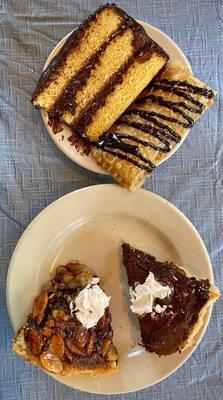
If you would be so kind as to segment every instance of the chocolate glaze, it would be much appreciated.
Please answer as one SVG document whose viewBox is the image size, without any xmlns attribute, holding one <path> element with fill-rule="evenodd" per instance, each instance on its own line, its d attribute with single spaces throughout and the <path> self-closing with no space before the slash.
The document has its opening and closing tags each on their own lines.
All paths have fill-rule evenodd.
<svg viewBox="0 0 223 400">
<path fill-rule="evenodd" d="M 186 128 L 191 128 L 194 124 L 194 120 L 178 107 L 180 106 L 188 109 L 186 103 L 182 102 L 176 102 L 164 100 L 162 96 L 151 94 L 147 95 L 147 96 L 140 98 L 136 100 L 136 104 L 140 104 L 143 103 L 147 100 L 151 100 L 153 102 L 170 109 L 175 112 L 179 114 L 184 118 L 185 122 L 184 122 L 180 124 Z"/>
<path fill-rule="evenodd" d="M 153 273 L 157 281 L 164 285 L 168 285 L 172 291 L 171 295 L 163 300 L 157 299 L 155 304 L 164 305 L 168 306 L 166 310 L 161 314 L 152 315 L 151 313 L 139 316 L 139 322 L 143 344 L 148 351 L 157 353 L 159 355 L 166 355 L 171 354 L 179 350 L 183 342 L 188 339 L 191 329 L 198 320 L 198 315 L 201 309 L 209 299 L 210 289 L 210 284 L 209 280 L 198 280 L 194 277 L 188 278 L 183 270 L 171 262 L 159 262 L 151 255 L 136 249 L 127 244 L 122 244 L 123 256 L 123 262 L 127 271 L 129 285 L 134 288 L 137 283 L 144 283 L 149 273 Z"/>
<path fill-rule="evenodd" d="M 159 120 L 166 121 L 180 125 L 186 128 L 192 127 L 194 123 L 194 119 L 185 112 L 188 111 L 191 113 L 202 113 L 204 106 L 201 102 L 195 99 L 191 94 L 198 94 L 203 97 L 210 98 L 214 97 L 214 92 L 210 89 L 203 87 L 198 87 L 190 84 L 184 81 L 168 81 L 166 78 L 154 81 L 148 85 L 148 89 L 159 89 L 165 92 L 170 92 L 189 101 L 193 106 L 189 105 L 182 101 L 175 102 L 165 100 L 162 96 L 151 93 L 145 96 L 139 98 L 135 101 L 135 105 L 125 111 L 121 117 L 117 120 L 117 126 L 125 125 L 133 127 L 158 139 L 160 143 L 165 145 L 161 147 L 151 142 L 139 140 L 130 135 L 124 135 L 121 133 L 110 133 L 110 141 L 109 138 L 109 132 L 102 136 L 97 147 L 110 153 L 112 148 L 121 149 L 123 153 L 115 154 L 120 158 L 125 159 L 142 169 L 146 170 L 145 165 L 140 163 L 140 150 L 138 146 L 136 151 L 133 145 L 128 142 L 128 138 L 132 142 L 151 147 L 161 153 L 168 153 L 173 147 L 171 142 L 180 143 L 181 137 L 172 128 Z M 158 104 L 175 112 L 177 117 L 169 117 L 164 114 L 155 112 L 150 112 L 135 106 L 138 105 L 144 106 L 148 100 Z M 142 123 L 131 119 L 131 115 L 137 115 L 153 124 Z M 135 155 L 138 159 L 137 164 L 133 162 L 134 159 L 125 157 L 125 153 Z M 177 115 L 183 117 L 184 121 L 178 120 Z M 152 168 L 156 167 L 152 163 Z M 125 139 L 124 144 L 122 139 Z M 115 155 L 114 151 L 111 153 Z M 145 157 L 143 161 L 145 162 Z"/>
<path fill-rule="evenodd" d="M 157 129 L 153 127 L 153 130 L 151 124 L 146 126 L 151 127 L 151 131 L 155 131 L 160 133 L 162 135 L 176 142 L 180 142 L 181 138 L 177 133 L 173 131 L 174 130 L 167 125 L 166 125 L 158 121 L 156 117 L 166 120 L 170 122 L 173 122 L 178 121 L 173 118 L 166 117 L 161 114 L 154 112 L 149 112 L 142 109 L 134 108 L 129 108 L 131 109 L 127 109 L 124 113 L 124 115 L 138 115 L 147 120 L 151 122 L 155 125 L 159 127 L 161 129 Z"/>
<path fill-rule="evenodd" d="M 137 144 L 142 144 L 145 146 L 150 146 L 154 144 L 141 140 L 133 136 L 124 134 L 105 132 L 100 138 L 99 142 L 93 142 L 92 144 L 98 148 L 122 159 L 130 162 L 140 168 L 148 172 L 148 173 L 152 171 L 155 167 L 153 163 L 148 159 L 145 158 L 141 153 Z M 136 160 L 128 156 L 131 155 L 135 156 L 138 159 Z M 120 152 L 116 150 L 120 150 L 124 152 L 124 154 Z M 138 162 L 142 161 L 143 163 Z"/>
</svg>

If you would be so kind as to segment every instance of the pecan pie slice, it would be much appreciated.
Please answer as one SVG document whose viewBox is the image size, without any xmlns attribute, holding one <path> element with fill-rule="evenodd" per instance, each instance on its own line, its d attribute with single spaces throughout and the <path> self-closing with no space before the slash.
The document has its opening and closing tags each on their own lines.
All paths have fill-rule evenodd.
<svg viewBox="0 0 223 400">
<path fill-rule="evenodd" d="M 110 312 L 108 307 L 110 298 L 104 293 L 98 284 L 99 280 L 91 269 L 75 260 L 64 266 L 57 267 L 55 278 L 50 282 L 50 288 L 40 293 L 35 300 L 32 312 L 28 317 L 27 321 L 19 330 L 13 341 L 13 351 L 28 361 L 50 372 L 67 376 L 78 374 L 103 375 L 117 372 L 117 351 L 112 341 L 113 335 Z"/>
<path fill-rule="evenodd" d="M 215 302 L 220 294 L 218 289 L 210 283 L 208 279 L 199 279 L 192 277 L 180 267 L 171 262 L 161 262 L 151 255 L 136 249 L 127 244 L 123 244 L 123 262 L 126 268 L 130 289 L 131 303 L 132 301 L 131 310 L 138 315 L 143 345 L 150 352 L 154 352 L 159 355 L 167 355 L 184 349 L 195 344 L 195 336 L 203 324 L 204 317 L 209 305 Z"/>
</svg>

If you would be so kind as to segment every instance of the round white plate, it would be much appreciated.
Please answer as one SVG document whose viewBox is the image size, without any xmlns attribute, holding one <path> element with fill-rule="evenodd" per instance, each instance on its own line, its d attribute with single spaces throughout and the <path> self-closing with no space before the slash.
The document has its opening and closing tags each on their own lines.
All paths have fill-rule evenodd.
<svg viewBox="0 0 223 400">
<path fill-rule="evenodd" d="M 182 365 L 193 352 L 194 348 L 187 349 L 182 353 L 164 357 L 159 357 L 146 351 L 138 345 L 140 338 L 137 316 L 130 311 L 127 279 L 124 267 L 121 262 L 121 244 L 125 241 L 138 248 L 150 252 L 161 260 L 171 260 L 180 265 L 185 266 L 190 274 L 213 281 L 211 263 L 205 246 L 196 230 L 188 219 L 176 208 L 167 201 L 149 191 L 141 190 L 132 194 L 117 185 L 108 184 L 89 187 L 69 194 L 51 204 L 36 217 L 25 231 L 17 245 L 11 260 L 7 281 L 7 301 L 9 314 L 15 331 L 25 322 L 27 316 L 31 311 L 34 298 L 52 277 L 57 266 L 68 263 L 72 259 L 78 259 L 95 269 L 107 294 L 111 296 L 110 306 L 114 333 L 114 341 L 119 353 L 118 372 L 114 375 L 102 377 L 76 376 L 67 378 L 51 375 L 57 380 L 74 388 L 89 392 L 105 394 L 123 393 L 138 390 L 154 384 L 163 379 Z M 211 311 L 210 309 L 206 316 L 204 325 L 197 336 L 197 343 L 201 340 L 207 325 Z"/>
<path fill-rule="evenodd" d="M 48 124 L 48 114 L 45 110 L 41 110 L 41 115 L 45 126 L 48 132 L 55 143 L 60 150 L 68 157 L 73 161 L 85 168 L 96 173 L 107 174 L 95 160 L 91 154 L 88 156 L 80 154 L 70 143 L 67 139 L 72 133 L 70 129 L 64 125 L 62 131 L 56 134 L 53 133 L 52 128 Z M 181 62 L 183 65 L 191 70 L 190 64 L 185 56 L 175 42 L 164 33 L 158 29 L 142 21 L 138 21 L 144 28 L 150 37 L 156 41 L 169 55 L 171 61 L 177 60 Z M 49 56 L 44 66 L 44 70 L 46 68 L 52 59 L 58 52 L 64 43 L 72 32 L 67 35 L 58 43 Z M 160 163 L 168 159 L 179 147 L 187 136 L 185 135 L 183 140 L 167 155 Z"/>
</svg>

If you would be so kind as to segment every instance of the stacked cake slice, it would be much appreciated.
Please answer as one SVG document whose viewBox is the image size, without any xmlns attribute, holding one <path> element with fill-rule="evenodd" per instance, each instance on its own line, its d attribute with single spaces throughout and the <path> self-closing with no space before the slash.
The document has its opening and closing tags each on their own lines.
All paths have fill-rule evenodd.
<svg viewBox="0 0 223 400">
<path fill-rule="evenodd" d="M 71 142 L 75 140 L 76 135 L 86 136 L 91 140 L 97 140 L 101 134 L 109 128 L 166 63 L 169 57 L 153 40 L 149 38 L 142 26 L 113 4 L 108 4 L 101 7 L 84 22 L 69 37 L 59 52 L 53 59 L 40 78 L 32 99 L 33 104 L 38 108 L 45 109 L 54 120 L 67 124 L 75 134 L 70 138 Z"/>
</svg>

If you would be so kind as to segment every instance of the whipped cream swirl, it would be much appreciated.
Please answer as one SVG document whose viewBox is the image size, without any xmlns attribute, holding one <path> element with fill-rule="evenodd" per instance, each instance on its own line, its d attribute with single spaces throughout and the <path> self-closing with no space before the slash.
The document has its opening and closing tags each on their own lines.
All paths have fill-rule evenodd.
<svg viewBox="0 0 223 400">
<path fill-rule="evenodd" d="M 156 299 L 163 299 L 171 294 L 171 290 L 169 286 L 162 285 L 155 279 L 154 274 L 150 272 L 144 283 L 136 285 L 134 289 L 130 288 L 130 293 L 131 301 L 132 305 L 130 307 L 133 312 L 139 315 L 143 315 L 145 313 L 151 313 L 154 311 L 157 313 L 163 313 L 168 306 L 161 306 L 158 304 L 154 307 L 154 303 Z"/>
<path fill-rule="evenodd" d="M 84 327 L 88 329 L 94 327 L 102 316 L 103 316 L 106 308 L 108 307 L 110 299 L 103 291 L 98 285 L 99 279 L 94 277 L 91 282 L 83 289 L 79 293 L 75 300 L 75 314 L 77 319 L 81 322 Z"/>
</svg>

